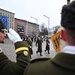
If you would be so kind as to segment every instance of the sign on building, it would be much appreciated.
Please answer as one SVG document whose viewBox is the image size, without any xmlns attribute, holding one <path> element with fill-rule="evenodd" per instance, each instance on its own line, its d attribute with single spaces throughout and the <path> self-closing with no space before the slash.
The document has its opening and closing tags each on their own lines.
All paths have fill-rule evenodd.
<svg viewBox="0 0 75 75">
<path fill-rule="evenodd" d="M 19 25 L 18 23 L 17 28 L 17 32 L 22 35 L 24 34 L 24 25 Z"/>
<path fill-rule="evenodd" d="M 8 29 L 8 17 L 0 15 L 0 19 L 1 19 L 6 29 Z"/>
</svg>

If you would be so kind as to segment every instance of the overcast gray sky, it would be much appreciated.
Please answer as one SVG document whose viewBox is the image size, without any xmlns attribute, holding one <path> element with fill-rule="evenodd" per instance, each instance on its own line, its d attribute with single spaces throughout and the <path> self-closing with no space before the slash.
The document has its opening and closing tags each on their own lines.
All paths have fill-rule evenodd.
<svg viewBox="0 0 75 75">
<path fill-rule="evenodd" d="M 40 24 L 45 23 L 47 28 L 48 26 L 48 18 L 47 18 L 42 15 L 45 15 L 49 17 L 50 19 L 50 26 L 49 27 L 51 28 L 55 26 L 60 25 L 60 18 L 61 14 L 60 16 L 62 6 L 65 4 L 67 4 L 67 0 L 0 0 L 0 8 L 4 9 L 11 12 L 15 13 L 15 17 L 17 18 L 26 20 L 31 22 L 36 23 L 36 20 L 32 18 L 31 17 L 31 16 L 35 18 L 37 18 L 38 22 L 38 24 L 42 25 Z"/>
</svg>

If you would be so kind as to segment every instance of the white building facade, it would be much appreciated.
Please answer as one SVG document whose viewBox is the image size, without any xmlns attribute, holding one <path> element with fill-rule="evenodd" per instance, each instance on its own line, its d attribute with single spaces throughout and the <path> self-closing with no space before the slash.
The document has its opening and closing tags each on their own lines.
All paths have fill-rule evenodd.
<svg viewBox="0 0 75 75">
<path fill-rule="evenodd" d="M 2 16 L 6 16 L 8 19 L 8 28 L 7 26 L 8 30 L 10 28 L 14 29 L 14 16 L 15 14 L 11 12 L 0 8 L 0 15 Z"/>
</svg>

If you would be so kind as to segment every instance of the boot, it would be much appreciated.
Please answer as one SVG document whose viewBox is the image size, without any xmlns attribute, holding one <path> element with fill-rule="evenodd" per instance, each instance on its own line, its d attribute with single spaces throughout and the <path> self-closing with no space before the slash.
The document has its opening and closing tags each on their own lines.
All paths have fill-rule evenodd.
<svg viewBox="0 0 75 75">
<path fill-rule="evenodd" d="M 45 52 L 47 51 L 45 50 L 44 50 Z"/>
<path fill-rule="evenodd" d="M 42 56 L 41 52 L 40 55 L 41 56 Z"/>
</svg>

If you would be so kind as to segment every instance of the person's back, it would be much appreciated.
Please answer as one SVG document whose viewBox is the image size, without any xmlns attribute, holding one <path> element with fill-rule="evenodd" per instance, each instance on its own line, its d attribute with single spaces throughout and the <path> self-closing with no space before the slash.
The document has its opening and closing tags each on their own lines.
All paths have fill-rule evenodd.
<svg viewBox="0 0 75 75">
<path fill-rule="evenodd" d="M 42 58 L 31 61 L 30 65 L 28 66 L 26 70 L 25 70 L 23 75 L 75 75 L 75 62 L 74 58 L 75 60 L 75 55 L 72 55 L 61 52 L 61 53 L 56 55 L 56 57 L 51 59 L 49 58 Z"/>
<path fill-rule="evenodd" d="M 62 51 L 57 54 L 56 55 L 54 58 L 42 58 L 31 61 L 29 65 L 27 66 L 26 70 L 25 70 L 23 75 L 75 75 L 75 1 L 74 1 L 71 3 L 63 6 L 61 14 L 61 25 L 63 28 L 61 31 L 61 36 L 64 41 L 66 41 L 66 45 L 67 44 Z"/>
</svg>

